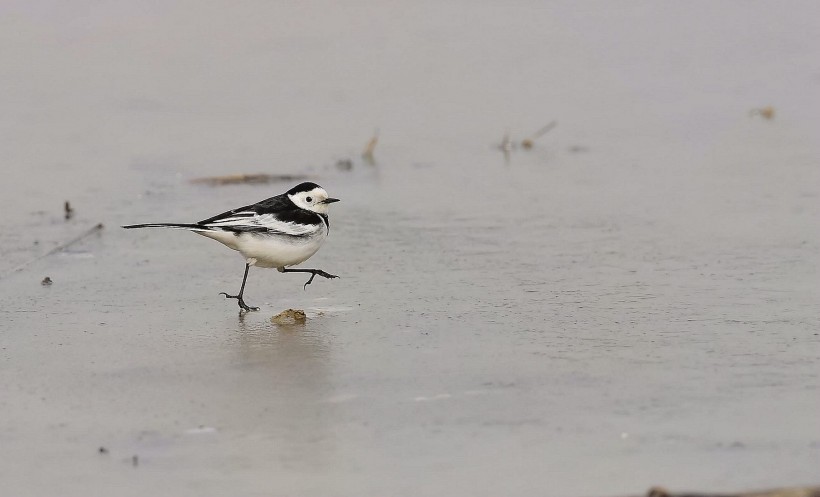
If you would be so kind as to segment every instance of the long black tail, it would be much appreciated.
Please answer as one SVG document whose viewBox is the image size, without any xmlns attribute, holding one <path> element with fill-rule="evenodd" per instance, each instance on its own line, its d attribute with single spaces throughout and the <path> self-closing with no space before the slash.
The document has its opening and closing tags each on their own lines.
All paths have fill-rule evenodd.
<svg viewBox="0 0 820 497">
<path fill-rule="evenodd" d="M 153 223 L 149 224 L 145 224 L 125 225 L 121 227 L 126 229 L 143 228 L 166 228 L 177 229 L 192 230 L 209 231 L 209 228 L 201 225 L 195 224 L 171 223 Z"/>
</svg>

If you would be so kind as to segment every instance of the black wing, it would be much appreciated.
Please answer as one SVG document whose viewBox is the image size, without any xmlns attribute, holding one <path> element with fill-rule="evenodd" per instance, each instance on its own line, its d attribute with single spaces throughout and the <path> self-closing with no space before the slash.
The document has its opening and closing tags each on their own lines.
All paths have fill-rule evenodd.
<svg viewBox="0 0 820 497">
<path fill-rule="evenodd" d="M 250 205 L 233 209 L 201 221 L 196 224 L 204 225 L 233 218 L 250 217 L 261 214 L 277 214 L 291 210 L 300 210 L 285 194 L 281 194 Z"/>
<path fill-rule="evenodd" d="M 215 229 L 238 232 L 274 232 L 297 237 L 306 236 L 313 232 L 313 227 L 322 222 L 320 215 L 297 207 L 286 195 L 282 194 L 264 200 L 254 204 L 230 210 L 196 224 Z"/>
</svg>

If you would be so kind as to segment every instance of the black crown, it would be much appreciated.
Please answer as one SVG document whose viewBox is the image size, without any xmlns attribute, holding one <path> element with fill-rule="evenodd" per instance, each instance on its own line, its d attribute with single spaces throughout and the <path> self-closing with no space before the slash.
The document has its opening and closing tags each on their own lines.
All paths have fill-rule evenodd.
<svg viewBox="0 0 820 497">
<path fill-rule="evenodd" d="M 304 182 L 292 188 L 286 192 L 289 195 L 293 195 L 297 193 L 303 192 L 307 192 L 320 187 L 316 184 L 312 182 Z"/>
</svg>

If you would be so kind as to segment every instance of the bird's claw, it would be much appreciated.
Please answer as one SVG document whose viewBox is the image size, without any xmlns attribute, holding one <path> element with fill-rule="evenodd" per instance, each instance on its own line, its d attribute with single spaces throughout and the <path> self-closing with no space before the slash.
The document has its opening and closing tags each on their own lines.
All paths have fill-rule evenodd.
<svg viewBox="0 0 820 497">
<path fill-rule="evenodd" d="M 227 299 L 238 299 L 238 304 L 242 310 L 249 311 L 247 312 L 254 311 L 259 311 L 260 307 L 248 306 L 243 300 L 242 296 L 236 295 L 230 295 L 225 292 L 220 292 L 220 295 L 224 295 Z"/>
<path fill-rule="evenodd" d="M 330 274 L 322 270 L 316 270 L 311 272 L 311 276 L 309 280 L 304 284 L 303 288 L 306 292 L 307 285 L 311 284 L 316 275 L 319 275 L 325 278 L 330 279 L 338 278 L 338 276 Z"/>
</svg>

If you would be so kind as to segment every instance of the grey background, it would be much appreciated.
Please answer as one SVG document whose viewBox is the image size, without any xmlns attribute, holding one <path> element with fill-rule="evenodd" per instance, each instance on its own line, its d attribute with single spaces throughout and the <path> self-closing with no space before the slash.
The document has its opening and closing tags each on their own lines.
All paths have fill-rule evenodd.
<svg viewBox="0 0 820 497">
<path fill-rule="evenodd" d="M 816 483 L 820 451 L 818 337 L 820 7 L 814 2 L 6 2 L 0 3 L 0 251 L 0 483 L 6 495 L 612 495 L 641 492 L 654 483 L 677 489 L 725 490 Z M 119 230 L 120 223 L 196 220 L 280 193 L 293 183 L 215 187 L 189 183 L 195 177 L 256 172 L 309 175 L 343 201 L 332 206 L 331 237 L 307 264 L 343 276 L 302 288 L 302 276 L 252 269 L 245 296 L 262 311 L 239 318 L 235 304 L 216 294 L 238 289 L 243 262 L 236 252 L 188 233 Z M 554 119 L 560 123 L 531 150 L 513 149 L 507 157 L 496 147 L 507 131 L 516 143 Z M 100 222 L 104 232 L 14 273 L 10 271 Z M 288 307 L 304 308 L 310 318 L 305 326 L 277 327 L 268 318 Z M 360 159 L 361 149 L 378 127 L 380 139 L 372 165 Z M 776 108 L 773 121 L 749 114 L 766 104 Z M 77 209 L 73 220 L 61 218 L 65 199 Z M 335 166 L 349 158 L 350 172 Z"/>
</svg>

